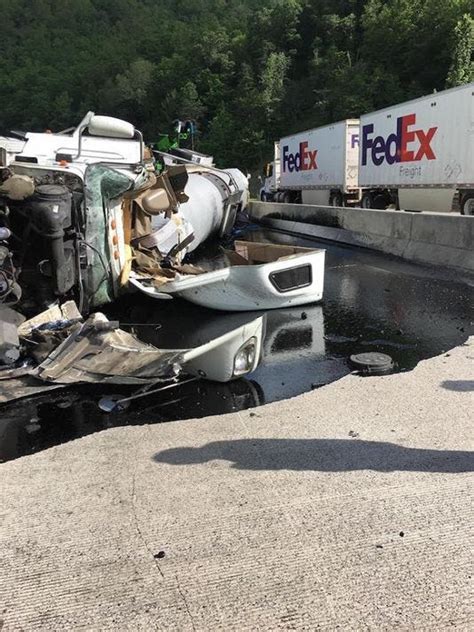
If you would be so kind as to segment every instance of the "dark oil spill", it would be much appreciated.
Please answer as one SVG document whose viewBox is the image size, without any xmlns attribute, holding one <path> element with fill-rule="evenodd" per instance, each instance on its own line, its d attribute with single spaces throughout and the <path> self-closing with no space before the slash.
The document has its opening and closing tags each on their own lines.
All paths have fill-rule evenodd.
<svg viewBox="0 0 474 632">
<path fill-rule="evenodd" d="M 124 412 L 106 414 L 98 409 L 97 400 L 106 393 L 117 392 L 128 395 L 132 389 L 82 386 L 74 389 L 52 391 L 43 395 L 0 407 L 0 461 L 5 461 L 114 426 L 164 422 L 236 411 L 293 396 L 336 380 L 350 372 L 347 359 L 350 354 L 365 351 L 380 351 L 393 356 L 398 371 L 410 370 L 421 360 L 440 354 L 464 342 L 474 331 L 474 288 L 472 284 L 436 277 L 431 269 L 406 263 L 368 251 L 343 247 L 295 238 L 278 232 L 249 232 L 248 239 L 327 248 L 324 300 L 322 304 L 267 312 L 263 359 L 253 375 L 227 384 L 218 384 L 202 381 L 192 383 L 162 394 L 149 396 L 134 403 Z M 261 313 L 225 314 L 197 307 L 179 300 L 162 301 L 132 296 L 107 309 L 107 316 L 119 319 L 125 329 L 133 331 L 143 339 L 160 347 L 183 348 L 201 344 L 254 318 Z"/>
</svg>

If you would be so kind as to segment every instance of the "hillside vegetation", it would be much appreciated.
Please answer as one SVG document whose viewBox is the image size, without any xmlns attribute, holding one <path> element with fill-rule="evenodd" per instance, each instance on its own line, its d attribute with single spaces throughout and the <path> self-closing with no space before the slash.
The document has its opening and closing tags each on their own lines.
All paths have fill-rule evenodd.
<svg viewBox="0 0 474 632">
<path fill-rule="evenodd" d="M 77 124 L 88 109 L 130 120 L 152 140 L 159 131 L 166 131 L 175 117 L 191 117 L 199 123 L 199 148 L 213 153 L 219 163 L 253 169 L 271 153 L 272 140 L 283 134 L 353 116 L 443 88 L 473 80 L 473 0 L 0 0 L 2 35 L 0 43 L 0 129 L 56 130 Z"/>
</svg>

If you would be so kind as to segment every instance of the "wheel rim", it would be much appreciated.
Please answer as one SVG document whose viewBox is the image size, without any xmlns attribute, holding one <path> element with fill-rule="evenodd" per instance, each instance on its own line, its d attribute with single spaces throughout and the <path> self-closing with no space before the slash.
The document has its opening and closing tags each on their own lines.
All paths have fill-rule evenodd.
<svg viewBox="0 0 474 632">
<path fill-rule="evenodd" d="M 370 209 L 371 207 L 369 196 L 368 198 L 367 196 L 363 198 L 362 203 L 362 207 L 365 209 Z"/>
</svg>

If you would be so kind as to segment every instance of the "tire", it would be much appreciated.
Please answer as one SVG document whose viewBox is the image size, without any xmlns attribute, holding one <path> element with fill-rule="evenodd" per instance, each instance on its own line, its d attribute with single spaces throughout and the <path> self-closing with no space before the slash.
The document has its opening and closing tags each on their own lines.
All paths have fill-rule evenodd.
<svg viewBox="0 0 474 632">
<path fill-rule="evenodd" d="M 288 192 L 284 192 L 281 197 L 281 201 L 286 204 L 290 203 L 290 193 Z"/>
<path fill-rule="evenodd" d="M 474 191 L 473 193 L 469 193 L 464 196 L 462 200 L 461 209 L 461 214 L 474 216 Z"/>
<path fill-rule="evenodd" d="M 389 201 L 386 195 L 382 194 L 376 194 L 372 199 L 372 208 L 380 210 L 384 210 L 388 207 Z"/>
<path fill-rule="evenodd" d="M 364 193 L 361 200 L 361 208 L 366 209 L 372 209 L 373 207 L 373 198 L 371 193 Z"/>
<path fill-rule="evenodd" d="M 342 194 L 339 192 L 335 192 L 330 194 L 329 201 L 329 206 L 334 207 L 342 207 L 344 206 L 344 202 Z"/>
<path fill-rule="evenodd" d="M 260 195 L 260 198 L 261 202 L 265 202 L 267 201 L 267 197 L 265 192 L 263 190 Z"/>
</svg>

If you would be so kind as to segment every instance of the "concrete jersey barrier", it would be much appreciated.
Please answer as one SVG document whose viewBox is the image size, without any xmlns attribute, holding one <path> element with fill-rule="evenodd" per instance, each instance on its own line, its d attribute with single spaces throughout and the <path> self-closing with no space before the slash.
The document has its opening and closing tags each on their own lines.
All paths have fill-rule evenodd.
<svg viewBox="0 0 474 632">
<path fill-rule="evenodd" d="M 426 212 L 418 213 L 390 210 L 381 210 L 272 203 L 252 202 L 250 206 L 250 215 L 253 220 L 265 225 L 301 234 L 351 245 L 366 247 L 412 261 L 455 269 L 474 274 L 474 216 L 450 215 Z"/>
</svg>

